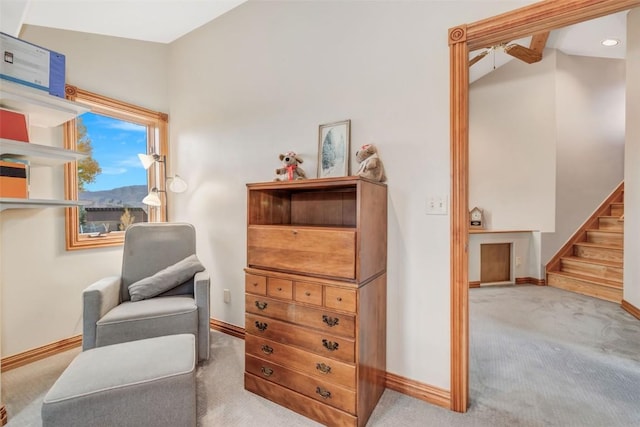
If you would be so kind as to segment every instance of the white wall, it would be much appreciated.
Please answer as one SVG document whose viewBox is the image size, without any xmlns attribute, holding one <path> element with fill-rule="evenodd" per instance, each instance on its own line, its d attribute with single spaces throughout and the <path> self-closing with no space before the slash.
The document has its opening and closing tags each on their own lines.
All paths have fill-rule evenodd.
<svg viewBox="0 0 640 427">
<path fill-rule="evenodd" d="M 636 8 L 629 12 L 627 19 L 627 52 L 626 75 L 627 92 L 626 101 L 626 133 L 625 156 L 625 214 L 624 265 L 624 299 L 637 308 L 640 308 L 640 262 L 640 241 L 637 237 L 640 233 L 640 167 L 640 119 L 640 81 L 637 77 L 640 73 L 640 9 Z"/>
<path fill-rule="evenodd" d="M 119 274 L 121 262 L 122 247 L 66 252 L 65 247 L 64 209 L 59 208 L 5 210 L 0 214 L 1 246 L 1 276 L 2 304 L 1 309 L 2 357 L 9 356 L 81 333 L 81 290 L 103 276 Z M 168 111 L 166 72 L 167 46 L 158 44 L 35 27 L 25 27 L 21 38 L 66 54 L 67 83 L 111 97 L 127 101 L 159 111 Z M 63 198 L 63 167 L 53 168 L 32 168 L 32 197 Z M 62 126 L 51 130 L 32 128 L 32 142 L 63 147 Z"/>
<path fill-rule="evenodd" d="M 449 57 L 446 29 L 516 7 L 514 2 L 320 2 L 250 1 L 172 44 L 170 61 L 171 135 L 175 171 L 188 181 L 191 189 L 175 198 L 174 218 L 193 221 L 205 234 L 200 236 L 198 249 L 212 269 L 212 317 L 240 326 L 244 325 L 243 271 L 246 261 L 246 182 L 270 181 L 279 162 L 277 154 L 293 149 L 304 157 L 303 169 L 312 177 L 316 176 L 318 125 L 344 119 L 352 119 L 352 153 L 363 143 L 376 143 L 389 176 L 388 269 L 388 371 L 448 390 L 450 381 L 449 216 L 425 216 L 425 202 L 429 195 L 449 194 Z M 222 300 L 224 288 L 231 290 L 231 304 L 225 305 Z"/>
<path fill-rule="evenodd" d="M 531 65 L 515 60 L 473 83 L 470 88 L 470 205 L 484 208 L 487 228 L 497 230 L 538 230 L 542 232 L 538 260 L 545 264 L 623 179 L 625 120 L 625 87 L 624 60 L 572 56 L 546 48 L 542 62 Z M 479 235 L 473 239 L 478 242 L 489 237 Z M 476 269 L 470 269 L 470 280 L 480 280 L 472 275 Z M 533 268 L 542 274 L 543 270 L 539 265 Z M 478 263 L 470 259 L 470 268 Z M 470 250 L 470 257 L 477 255 Z"/>
<path fill-rule="evenodd" d="M 189 191 L 175 196 L 170 218 L 195 223 L 198 233 L 198 252 L 212 276 L 212 317 L 243 327 L 243 270 L 246 260 L 246 182 L 271 180 L 280 153 L 293 148 L 303 156 L 306 173 L 315 177 L 318 125 L 338 120 L 352 119 L 352 150 L 365 143 L 377 143 L 389 177 L 389 212 L 388 371 L 448 390 L 450 378 L 450 317 L 449 216 L 425 216 L 425 203 L 428 196 L 449 194 L 449 55 L 446 30 L 453 26 L 482 19 L 532 2 L 513 1 L 399 2 L 250 1 L 170 45 L 168 63 L 162 45 L 30 27 L 23 35 L 28 40 L 67 54 L 68 83 L 157 110 L 169 112 L 173 161 L 171 169 L 189 182 Z M 80 333 L 80 292 L 91 280 L 120 271 L 121 249 L 64 252 L 64 214 L 56 209 L 2 212 L 2 313 L 3 355 L 9 355 Z M 231 305 L 222 304 L 223 288 L 232 290 Z M 61 178 L 51 188 L 61 188 Z"/>
<path fill-rule="evenodd" d="M 557 122 L 555 96 L 556 55 L 554 50 L 546 49 L 542 61 L 534 64 L 527 64 L 518 60 L 513 60 L 470 85 L 469 142 L 469 208 L 477 206 L 484 210 L 486 228 L 494 230 L 528 230 L 553 231 L 555 226 L 556 158 L 556 130 Z"/>
<path fill-rule="evenodd" d="M 543 233 L 542 248 L 542 261 L 545 265 L 573 234 L 619 184 L 624 177 L 625 111 L 625 61 L 620 59 L 610 59 L 568 55 L 558 52 L 556 78 L 557 148 L 555 233 Z"/>
</svg>

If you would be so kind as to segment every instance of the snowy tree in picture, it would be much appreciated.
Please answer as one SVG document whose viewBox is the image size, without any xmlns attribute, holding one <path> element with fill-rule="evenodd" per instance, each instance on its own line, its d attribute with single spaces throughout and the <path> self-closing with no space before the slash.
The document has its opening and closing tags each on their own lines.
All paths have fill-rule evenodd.
<svg viewBox="0 0 640 427">
<path fill-rule="evenodd" d="M 336 126 L 328 126 L 321 131 L 320 160 L 320 170 L 319 177 L 345 176 L 347 174 L 346 167 L 347 163 L 346 155 L 348 155 L 348 124 L 342 123 Z"/>
</svg>

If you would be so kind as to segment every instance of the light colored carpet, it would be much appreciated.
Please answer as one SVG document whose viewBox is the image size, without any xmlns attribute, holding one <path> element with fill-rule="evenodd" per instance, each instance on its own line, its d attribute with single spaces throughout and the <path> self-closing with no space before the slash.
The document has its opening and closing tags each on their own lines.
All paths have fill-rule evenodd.
<svg viewBox="0 0 640 427">
<path fill-rule="evenodd" d="M 520 425 L 541 426 L 640 426 L 640 322 L 615 304 L 549 287 L 510 287 L 482 288 L 471 292 L 471 343 L 472 397 L 477 405 L 520 420 Z"/>
<path fill-rule="evenodd" d="M 544 427 L 623 427 L 640 426 L 640 322 L 614 304 L 548 287 L 524 286 L 503 286 L 470 289 L 470 386 L 471 404 L 468 413 L 458 414 L 389 390 L 385 391 L 367 426 Z M 258 425 L 262 427 L 301 426 L 320 425 L 243 389 L 244 341 L 212 331 L 211 359 L 199 368 L 197 376 L 198 410 L 198 425 L 232 427 Z M 2 374 L 2 400 L 7 406 L 10 427 L 41 426 L 40 406 L 45 393 L 79 350 L 75 349 Z"/>
</svg>

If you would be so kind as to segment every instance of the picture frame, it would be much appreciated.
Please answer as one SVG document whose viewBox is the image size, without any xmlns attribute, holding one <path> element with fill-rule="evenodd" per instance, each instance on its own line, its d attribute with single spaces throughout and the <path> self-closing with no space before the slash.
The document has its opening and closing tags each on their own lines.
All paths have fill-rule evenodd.
<svg viewBox="0 0 640 427">
<path fill-rule="evenodd" d="M 350 172 L 350 119 L 336 122 L 325 124 L 319 126 L 318 170 L 317 177 L 320 178 L 348 176 Z"/>
</svg>

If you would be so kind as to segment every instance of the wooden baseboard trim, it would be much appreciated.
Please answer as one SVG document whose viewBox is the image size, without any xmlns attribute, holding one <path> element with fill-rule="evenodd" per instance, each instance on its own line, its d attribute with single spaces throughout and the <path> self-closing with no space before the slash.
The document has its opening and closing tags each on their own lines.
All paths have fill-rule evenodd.
<svg viewBox="0 0 640 427">
<path fill-rule="evenodd" d="M 518 285 L 527 284 L 531 284 L 539 286 L 546 286 L 546 281 L 543 277 L 543 279 L 539 279 L 531 277 L 521 277 L 519 278 L 515 278 L 515 284 Z"/>
<path fill-rule="evenodd" d="M 0 407 L 0 425 L 4 425 L 3 426 L 7 424 L 8 420 L 6 408 L 4 404 L 1 404 Z"/>
<path fill-rule="evenodd" d="M 447 409 L 451 409 L 451 395 L 449 391 L 415 381 L 387 372 L 385 379 L 385 384 L 387 388 L 418 399 Z"/>
<path fill-rule="evenodd" d="M 387 372 L 385 374 L 385 387 L 398 392 L 447 409 L 451 409 L 450 398 L 450 392 L 446 390 L 431 386 L 412 380 Z M 216 319 L 211 318 L 210 323 L 211 329 L 242 339 L 245 339 L 245 329 Z"/>
<path fill-rule="evenodd" d="M 78 335 L 73 337 L 68 338 L 39 347 L 11 356 L 6 357 L 1 359 L 1 367 L 0 372 L 4 372 L 48 357 L 76 347 L 82 344 L 82 335 Z"/>
<path fill-rule="evenodd" d="M 640 320 L 640 309 L 627 301 L 623 299 L 621 303 L 621 308 L 628 312 L 635 317 Z"/>
<path fill-rule="evenodd" d="M 447 409 L 451 408 L 450 400 L 451 396 L 449 391 L 425 384 L 387 372 L 385 376 L 385 387 L 398 392 Z M 1 359 L 1 371 L 4 372 L 54 355 L 81 345 L 83 336 L 79 335 Z M 245 329 L 235 325 L 211 318 L 210 323 L 211 329 L 242 339 L 245 339 Z M 6 424 L 6 410 L 3 404 L 0 409 L 2 425 Z M 623 301 L 635 311 L 640 315 L 640 310 Z"/>
<path fill-rule="evenodd" d="M 81 345 L 82 343 L 82 334 L 29 350 L 12 356 L 5 357 L 0 360 L 0 372 L 8 371 L 16 368 L 57 354 Z M 243 328 L 214 319 L 210 319 L 210 327 L 215 330 L 225 333 L 238 338 L 244 339 L 245 332 Z"/>
<path fill-rule="evenodd" d="M 245 337 L 245 329 L 241 327 L 228 323 L 216 319 L 210 318 L 210 325 L 211 329 L 233 336 L 237 338 L 244 339 Z"/>
<path fill-rule="evenodd" d="M 530 284 L 540 286 L 546 286 L 546 279 L 539 279 L 531 277 L 520 277 L 515 279 L 515 285 Z M 469 288 L 477 288 L 481 287 L 481 281 L 469 281 Z"/>
</svg>

